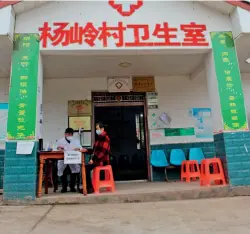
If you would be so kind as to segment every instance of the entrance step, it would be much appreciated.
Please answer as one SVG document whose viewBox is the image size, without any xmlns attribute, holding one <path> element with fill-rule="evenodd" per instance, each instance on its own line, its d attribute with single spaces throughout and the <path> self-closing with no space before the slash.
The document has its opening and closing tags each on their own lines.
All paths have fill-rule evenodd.
<svg viewBox="0 0 250 234">
<path fill-rule="evenodd" d="M 70 193 L 62 194 L 58 193 L 54 194 L 44 195 L 40 198 L 38 198 L 34 201 L 4 201 L 0 202 L 1 205 L 48 205 L 55 204 L 53 205 L 64 204 L 94 204 L 129 203 L 152 202 L 167 201 L 182 200 L 195 199 L 218 198 L 240 196 L 250 196 L 250 186 L 244 187 L 217 186 L 209 187 L 201 187 L 197 185 L 190 185 L 189 190 L 185 183 L 160 183 L 162 189 L 155 189 L 153 185 L 154 183 L 138 183 L 137 185 L 141 187 L 142 184 L 147 185 L 144 189 L 131 189 L 119 190 L 119 185 L 116 193 L 105 193 L 97 195 L 93 194 L 86 196 L 80 195 L 82 194 Z M 127 184 L 127 188 L 132 187 L 132 188 L 136 185 L 134 184 Z M 176 184 L 180 184 L 177 187 Z"/>
</svg>

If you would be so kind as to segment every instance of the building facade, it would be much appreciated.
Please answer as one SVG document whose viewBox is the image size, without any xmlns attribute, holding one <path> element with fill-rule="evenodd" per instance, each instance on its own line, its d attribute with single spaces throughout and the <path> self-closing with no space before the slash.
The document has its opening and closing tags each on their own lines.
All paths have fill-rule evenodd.
<svg viewBox="0 0 250 234">
<path fill-rule="evenodd" d="M 152 169 L 149 162 L 151 149 L 164 149 L 167 155 L 171 149 L 180 148 L 187 153 L 190 148 L 201 147 L 206 157 L 218 156 L 222 159 L 229 185 L 236 186 L 250 184 L 250 134 L 248 126 L 250 85 L 250 65 L 247 60 L 250 56 L 250 15 L 247 3 L 241 3 L 237 6 L 224 1 L 213 2 L 143 1 L 122 2 L 108 1 L 50 2 L 17 2 L 13 5 L 6 5 L 0 9 L 0 20 L 7 23 L 0 27 L 0 45 L 1 49 L 0 62 L 0 108 L 2 119 L 0 130 L 6 128 L 6 134 L 1 134 L 0 171 L 3 178 L 4 200 L 35 199 L 37 183 L 37 152 L 39 139 L 54 144 L 62 135 L 65 128 L 79 124 L 85 124 L 86 135 L 90 144 L 94 137 L 94 123 L 98 120 L 114 122 L 124 126 L 130 121 L 128 113 L 139 113 L 138 121 L 134 120 L 135 132 L 124 131 L 113 138 L 128 134 L 120 143 L 121 147 L 114 150 L 120 157 L 135 136 L 142 146 L 135 146 L 138 151 L 142 152 L 147 172 L 143 179 L 154 181 L 164 180 L 164 171 Z M 69 114 L 69 103 L 73 100 L 91 104 L 88 114 L 79 115 L 79 108 L 76 116 Z M 32 154 L 17 154 L 17 143 L 22 142 L 35 142 Z M 105 116 L 105 111 L 113 116 L 123 114 L 123 121 Z M 113 107 L 102 112 L 101 108 Z M 141 115 L 143 132 L 139 121 Z"/>
</svg>

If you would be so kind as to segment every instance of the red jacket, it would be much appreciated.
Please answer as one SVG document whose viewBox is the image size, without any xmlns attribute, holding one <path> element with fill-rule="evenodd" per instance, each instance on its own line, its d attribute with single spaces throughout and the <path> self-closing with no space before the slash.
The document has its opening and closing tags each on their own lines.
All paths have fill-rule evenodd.
<svg viewBox="0 0 250 234">
<path fill-rule="evenodd" d="M 110 146 L 110 139 L 107 134 L 108 133 L 104 132 L 102 134 L 98 136 L 98 138 L 95 143 L 93 149 L 89 150 L 88 151 L 89 154 L 93 154 L 92 160 L 93 160 L 95 165 L 100 166 L 98 165 L 109 164 Z"/>
</svg>

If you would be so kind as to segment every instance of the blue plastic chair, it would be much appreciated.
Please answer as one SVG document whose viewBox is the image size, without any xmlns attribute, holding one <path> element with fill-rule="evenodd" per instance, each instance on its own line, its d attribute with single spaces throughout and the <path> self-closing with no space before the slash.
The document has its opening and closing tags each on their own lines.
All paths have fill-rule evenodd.
<svg viewBox="0 0 250 234">
<path fill-rule="evenodd" d="M 163 150 L 153 150 L 151 151 L 150 164 L 154 167 L 163 167 L 165 170 L 165 177 L 168 182 L 167 172 L 166 169 L 169 165 L 170 166 L 169 162 L 167 161 L 166 156 Z"/>
<path fill-rule="evenodd" d="M 181 166 L 182 162 L 186 160 L 186 158 L 184 152 L 180 149 L 173 149 L 172 151 L 171 149 L 170 158 L 170 164 L 176 166 Z"/>
<path fill-rule="evenodd" d="M 199 164 L 201 164 L 201 162 L 204 158 L 205 160 L 205 157 L 202 150 L 199 148 L 191 148 L 189 152 L 189 160 L 194 160 L 198 161 Z"/>
</svg>

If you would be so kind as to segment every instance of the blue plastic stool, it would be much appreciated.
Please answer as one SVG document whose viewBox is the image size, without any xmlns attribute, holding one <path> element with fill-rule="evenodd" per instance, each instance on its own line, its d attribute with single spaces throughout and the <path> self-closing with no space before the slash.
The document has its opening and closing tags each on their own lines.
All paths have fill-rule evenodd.
<svg viewBox="0 0 250 234">
<path fill-rule="evenodd" d="M 165 177 L 168 182 L 168 180 L 166 168 L 170 165 L 166 158 L 166 156 L 163 150 L 153 150 L 151 151 L 150 164 L 154 167 L 164 167 L 165 171 Z"/>
<path fill-rule="evenodd" d="M 189 152 L 189 160 L 194 160 L 198 161 L 198 164 L 201 164 L 201 162 L 204 158 L 205 160 L 205 157 L 202 150 L 199 148 L 191 148 Z"/>
<path fill-rule="evenodd" d="M 171 149 L 170 158 L 170 164 L 176 166 L 181 166 L 182 162 L 186 160 L 186 158 L 184 152 L 180 149 L 173 149 L 172 151 Z"/>
</svg>

